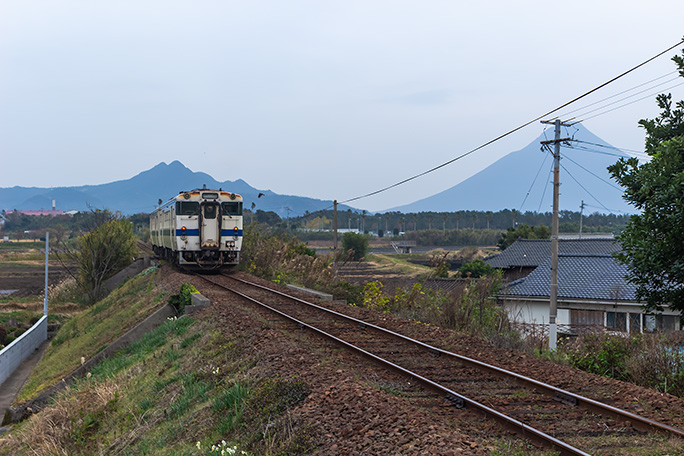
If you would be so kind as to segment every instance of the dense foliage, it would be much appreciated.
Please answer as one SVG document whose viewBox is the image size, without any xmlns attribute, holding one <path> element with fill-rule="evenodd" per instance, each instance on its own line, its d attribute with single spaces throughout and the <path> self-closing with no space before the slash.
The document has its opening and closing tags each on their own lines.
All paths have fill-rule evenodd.
<svg viewBox="0 0 684 456">
<path fill-rule="evenodd" d="M 515 228 L 509 227 L 506 232 L 501 235 L 501 237 L 497 243 L 497 245 L 502 251 L 512 244 L 519 238 L 526 239 L 549 239 L 551 235 L 550 229 L 545 225 L 541 225 L 536 227 L 524 224 Z"/>
<path fill-rule="evenodd" d="M 180 288 L 179 294 L 171 295 L 168 300 L 168 303 L 174 307 L 179 315 L 183 315 L 185 312 L 185 307 L 192 305 L 192 295 L 200 292 L 190 283 L 183 283 Z"/>
<path fill-rule="evenodd" d="M 573 367 L 600 375 L 627 381 L 662 392 L 684 397 L 684 352 L 680 349 L 684 341 L 682 335 L 675 333 L 664 334 L 638 334 L 632 337 L 619 336 L 606 334 L 591 334 L 583 335 L 573 340 L 562 340 L 556 356 Z"/>
<path fill-rule="evenodd" d="M 673 107 L 671 95 L 660 95 L 656 99 L 662 113 L 655 119 L 640 120 L 640 125 L 646 129 L 646 152 L 651 158 L 649 162 L 641 164 L 636 158 L 621 159 L 609 168 L 613 176 L 624 188 L 624 198 L 642 213 L 632 216 L 626 228 L 618 238 L 624 250 L 617 257 L 629 268 L 629 280 L 637 285 L 637 296 L 645 301 L 648 310 L 661 310 L 667 306 L 684 313 L 684 245 L 681 240 L 684 233 L 684 101 L 680 101 Z M 684 78 L 684 58 L 675 57 L 680 74 Z"/>
<path fill-rule="evenodd" d="M 351 257 L 355 261 L 360 261 L 365 257 L 369 249 L 369 241 L 367 236 L 351 232 L 346 232 L 342 238 L 342 247 L 345 252 L 349 252 Z"/>
<path fill-rule="evenodd" d="M 407 234 L 419 231 L 430 231 L 441 232 L 453 230 L 491 230 L 499 232 L 508 228 L 524 224 L 532 226 L 544 225 L 551 226 L 552 212 L 539 213 L 532 211 L 521 212 L 516 210 L 505 209 L 497 212 L 464 210 L 451 212 L 430 212 L 409 213 L 393 212 L 370 214 L 359 211 L 343 211 L 338 213 L 338 227 L 342 229 L 356 229 L 365 232 L 377 232 L 382 229 L 385 236 L 403 233 Z M 603 214 L 596 212 L 591 214 L 583 213 L 582 218 L 584 232 L 606 232 L 619 233 L 629 220 L 629 215 Z M 333 210 L 323 210 L 318 212 L 288 219 L 288 229 L 306 228 L 313 229 L 332 230 Z M 559 232 L 579 232 L 580 212 L 561 210 L 559 214 Z"/>
<path fill-rule="evenodd" d="M 495 270 L 493 267 L 486 263 L 480 258 L 479 258 L 463 265 L 458 271 L 463 277 L 474 278 L 478 278 L 486 276 L 492 274 Z"/>
</svg>

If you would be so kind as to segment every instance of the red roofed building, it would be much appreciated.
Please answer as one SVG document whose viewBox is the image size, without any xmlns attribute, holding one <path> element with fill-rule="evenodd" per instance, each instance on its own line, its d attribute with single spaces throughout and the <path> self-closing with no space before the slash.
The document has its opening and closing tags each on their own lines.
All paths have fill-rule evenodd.
<svg viewBox="0 0 684 456">
<path fill-rule="evenodd" d="M 7 214 L 11 214 L 15 212 L 17 213 L 34 216 L 53 216 L 64 215 L 64 212 L 60 210 L 10 210 L 5 212 Z"/>
</svg>

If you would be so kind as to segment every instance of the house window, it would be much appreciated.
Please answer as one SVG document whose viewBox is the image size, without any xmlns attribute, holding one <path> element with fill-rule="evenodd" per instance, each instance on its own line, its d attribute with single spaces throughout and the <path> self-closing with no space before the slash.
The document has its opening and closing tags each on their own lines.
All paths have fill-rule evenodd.
<svg viewBox="0 0 684 456">
<path fill-rule="evenodd" d="M 630 313 L 629 316 L 629 324 L 630 322 L 629 331 L 631 333 L 640 333 L 641 331 L 641 314 L 635 313 Z"/>
<path fill-rule="evenodd" d="M 657 319 L 657 326 L 658 330 L 666 331 L 676 331 L 676 318 L 678 317 L 672 316 L 662 315 L 658 315 L 656 321 Z"/>
<path fill-rule="evenodd" d="M 676 326 L 677 318 L 679 318 L 675 316 L 663 315 L 644 315 L 644 332 L 669 331 L 674 331 L 677 329 Z"/>
<path fill-rule="evenodd" d="M 626 332 L 626 314 L 621 312 L 606 312 L 606 318 L 607 316 L 606 324 L 606 328 L 618 331 Z"/>
</svg>

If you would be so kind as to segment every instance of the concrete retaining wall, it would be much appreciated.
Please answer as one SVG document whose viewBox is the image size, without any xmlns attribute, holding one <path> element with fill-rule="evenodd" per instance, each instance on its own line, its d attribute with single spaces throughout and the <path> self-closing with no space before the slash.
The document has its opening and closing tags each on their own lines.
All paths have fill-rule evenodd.
<svg viewBox="0 0 684 456">
<path fill-rule="evenodd" d="M 0 351 L 0 384 L 2 384 L 22 362 L 36 350 L 41 343 L 47 339 L 47 316 L 43 316 L 39 321 L 35 323 L 32 327 L 11 343 Z"/>
<path fill-rule="evenodd" d="M 103 283 L 103 290 L 108 294 L 121 285 L 122 283 L 151 266 L 151 260 L 149 256 L 145 256 L 145 257 L 137 259 L 130 265 Z"/>
</svg>

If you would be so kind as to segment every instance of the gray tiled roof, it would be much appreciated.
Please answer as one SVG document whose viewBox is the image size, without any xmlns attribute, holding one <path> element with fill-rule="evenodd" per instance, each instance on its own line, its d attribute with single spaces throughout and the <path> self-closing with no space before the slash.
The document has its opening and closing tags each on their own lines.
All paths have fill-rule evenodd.
<svg viewBox="0 0 684 456">
<path fill-rule="evenodd" d="M 536 267 L 543 263 L 550 258 L 551 252 L 551 240 L 547 239 L 542 240 L 522 239 L 518 239 L 510 246 L 499 254 L 488 257 L 484 261 L 493 267 L 506 269 L 516 267 Z M 559 239 L 559 254 L 609 255 L 620 250 L 620 245 L 613 239 Z"/>
<path fill-rule="evenodd" d="M 558 280 L 558 298 L 573 298 L 599 300 L 622 301 L 635 301 L 635 293 L 636 287 L 625 279 L 627 268 L 609 255 L 559 255 Z M 526 277 L 511 283 L 502 294 L 510 296 L 533 296 L 548 297 L 550 293 L 550 258 L 549 258 Z"/>
</svg>

